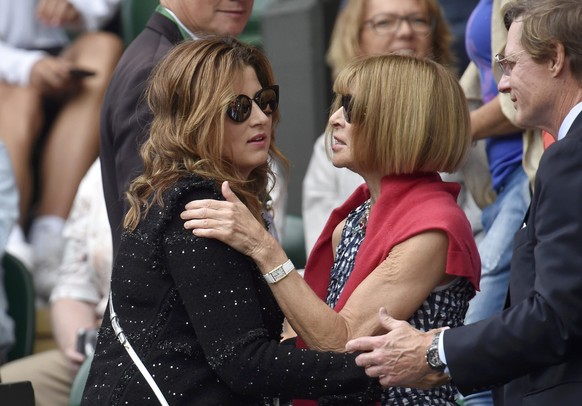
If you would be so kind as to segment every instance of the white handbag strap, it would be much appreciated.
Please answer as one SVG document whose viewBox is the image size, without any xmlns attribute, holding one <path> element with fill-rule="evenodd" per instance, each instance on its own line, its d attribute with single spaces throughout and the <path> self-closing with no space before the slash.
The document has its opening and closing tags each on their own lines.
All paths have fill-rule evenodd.
<svg viewBox="0 0 582 406">
<path fill-rule="evenodd" d="M 114 331 L 119 341 L 126 350 L 131 358 L 134 362 L 143 376 L 146 380 L 158 399 L 161 405 L 165 406 L 169 406 L 164 396 L 151 375 L 127 339 L 119 323 L 119 319 L 114 310 L 112 300 L 112 295 L 110 291 L 109 296 L 109 300 L 110 320 Z"/>
</svg>

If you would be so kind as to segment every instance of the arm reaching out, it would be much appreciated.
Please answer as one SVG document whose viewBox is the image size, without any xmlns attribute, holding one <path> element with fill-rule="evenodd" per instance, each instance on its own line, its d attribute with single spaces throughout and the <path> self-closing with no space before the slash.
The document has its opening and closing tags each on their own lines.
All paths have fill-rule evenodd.
<svg viewBox="0 0 582 406">
<path fill-rule="evenodd" d="M 341 311 L 337 312 L 329 307 L 295 271 L 270 287 L 290 324 L 310 348 L 326 351 L 344 352 L 346 343 L 349 339 L 365 335 L 381 334 L 382 330 L 377 317 L 377 308 L 387 307 L 394 316 L 404 319 L 409 318 L 420 306 L 433 289 L 443 280 L 448 240 L 445 234 L 436 230 L 416 235 L 394 247 L 388 258 L 378 265 L 354 291 Z M 187 228 L 191 228 L 196 236 L 218 239 L 244 254 L 253 258 L 264 275 L 286 261 L 287 257 L 280 245 L 250 213 L 231 190 L 226 182 L 222 186 L 222 193 L 227 201 L 207 200 L 192 201 L 186 205 L 186 211 L 181 214 Z M 424 255 L 418 255 L 420 249 Z"/>
</svg>

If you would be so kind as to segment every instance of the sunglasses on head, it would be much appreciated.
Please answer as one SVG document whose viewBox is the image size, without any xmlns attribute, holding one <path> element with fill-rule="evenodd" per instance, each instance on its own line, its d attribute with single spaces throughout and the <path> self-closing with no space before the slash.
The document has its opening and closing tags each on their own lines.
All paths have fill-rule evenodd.
<svg viewBox="0 0 582 406">
<path fill-rule="evenodd" d="M 352 96 L 350 95 L 342 95 L 341 98 L 341 105 L 343 108 L 344 116 L 345 120 L 347 123 L 351 123 L 352 106 L 351 102 L 352 100 Z"/>
<path fill-rule="evenodd" d="M 251 98 L 243 94 L 239 95 L 228 105 L 227 112 L 228 117 L 235 122 L 241 123 L 247 120 L 251 115 L 253 100 L 265 115 L 270 115 L 276 111 L 278 107 L 279 97 L 279 85 L 273 85 L 260 90 Z"/>
</svg>

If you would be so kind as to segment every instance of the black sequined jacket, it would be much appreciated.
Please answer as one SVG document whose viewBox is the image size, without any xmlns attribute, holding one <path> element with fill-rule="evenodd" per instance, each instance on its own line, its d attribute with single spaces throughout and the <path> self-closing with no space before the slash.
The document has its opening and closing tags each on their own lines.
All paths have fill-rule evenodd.
<svg viewBox="0 0 582 406">
<path fill-rule="evenodd" d="M 267 284 L 251 259 L 216 240 L 195 237 L 184 227 L 179 215 L 187 202 L 197 199 L 223 199 L 214 182 L 190 176 L 180 181 L 165 194 L 163 207 L 154 206 L 135 231 L 124 233 L 112 274 L 111 286 L 115 311 L 129 340 L 171 405 L 237 405 L 272 404 L 272 398 L 316 398 L 323 395 L 361 391 L 366 389 L 371 382 L 354 362 L 354 355 L 316 352 L 279 344 L 283 316 Z M 158 404 L 152 391 L 124 349 L 114 336 L 107 309 L 100 331 L 95 355 L 84 394 L 83 405 L 141 405 Z"/>
</svg>

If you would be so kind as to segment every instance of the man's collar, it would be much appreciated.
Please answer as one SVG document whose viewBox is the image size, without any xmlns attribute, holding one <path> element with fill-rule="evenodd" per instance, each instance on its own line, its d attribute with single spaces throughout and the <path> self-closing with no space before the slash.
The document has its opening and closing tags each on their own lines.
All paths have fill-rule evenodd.
<svg viewBox="0 0 582 406">
<path fill-rule="evenodd" d="M 574 106 L 567 115 L 563 121 L 559 129 L 557 140 L 563 139 L 567 134 L 576 118 L 582 113 L 582 102 L 580 102 Z"/>
<path fill-rule="evenodd" d="M 160 5 L 156 9 L 156 11 L 163 15 L 178 25 L 179 28 L 182 35 L 183 39 L 199 39 L 199 37 L 186 27 L 173 12 L 169 9 Z"/>
</svg>

